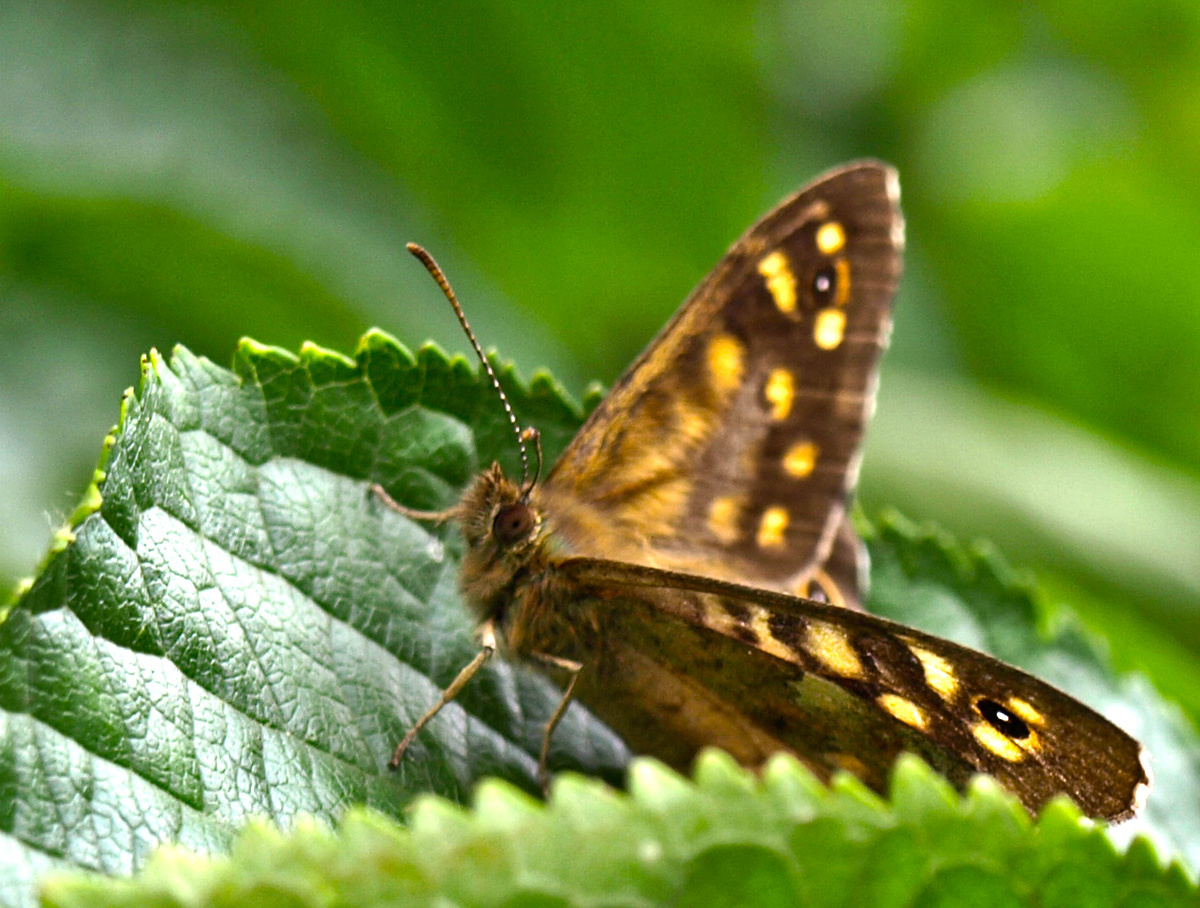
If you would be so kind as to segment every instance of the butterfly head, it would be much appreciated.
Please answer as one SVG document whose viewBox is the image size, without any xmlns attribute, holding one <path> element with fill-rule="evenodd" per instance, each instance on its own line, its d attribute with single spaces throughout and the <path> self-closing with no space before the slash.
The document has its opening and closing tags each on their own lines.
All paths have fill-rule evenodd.
<svg viewBox="0 0 1200 908">
<path fill-rule="evenodd" d="M 507 478 L 497 463 L 482 472 L 467 490 L 454 512 L 468 547 L 462 565 L 462 587 L 467 600 L 482 618 L 495 618 L 507 599 L 512 586 L 536 555 L 544 538 L 542 513 L 530 500 L 529 492 Z"/>
<path fill-rule="evenodd" d="M 495 621 L 501 617 L 514 585 L 540 549 L 543 533 L 541 509 L 530 503 L 543 467 L 539 432 L 531 427 L 519 428 L 515 413 L 491 364 L 482 349 L 443 271 L 430 254 L 418 244 L 410 243 L 406 247 L 421 262 L 443 291 L 501 402 L 514 432 L 522 463 L 522 484 L 518 486 L 506 477 L 498 464 L 480 474 L 467 490 L 457 506 L 444 513 L 458 523 L 468 547 L 461 567 L 461 584 L 465 598 L 482 621 Z M 535 454 L 532 475 L 530 469 L 530 447 Z"/>
</svg>

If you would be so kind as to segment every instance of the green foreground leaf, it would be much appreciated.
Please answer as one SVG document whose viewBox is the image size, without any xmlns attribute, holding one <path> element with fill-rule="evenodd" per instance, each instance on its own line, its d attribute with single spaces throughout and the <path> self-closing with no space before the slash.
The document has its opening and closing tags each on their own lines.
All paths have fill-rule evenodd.
<svg viewBox="0 0 1200 908">
<path fill-rule="evenodd" d="M 1178 866 L 1163 870 L 1143 840 L 1121 856 L 1100 830 L 1081 822 L 1076 808 L 1064 801 L 1054 802 L 1034 824 L 1015 799 L 981 778 L 963 800 L 915 758 L 898 764 L 890 804 L 883 803 L 848 776 L 827 790 L 791 758 L 778 757 L 757 781 L 722 754 L 710 751 L 697 763 L 697 783 L 688 782 L 651 760 L 633 763 L 628 797 L 579 776 L 560 777 L 547 808 L 503 782 L 484 782 L 469 812 L 431 796 L 414 805 L 407 830 L 378 815 L 356 809 L 336 830 L 306 823 L 284 836 L 268 824 L 257 824 L 239 835 L 230 857 L 204 861 L 178 849 L 160 852 L 137 878 L 126 882 L 94 877 L 62 877 L 48 886 L 46 904 L 55 908 L 139 908 L 145 906 L 330 905 L 696 905 L 813 906 L 872 905 L 1039 906 L 1196 905 L 1197 892 Z"/>
<path fill-rule="evenodd" d="M 138 391 L 127 395 L 94 491 L 0 628 L 0 888 L 13 905 L 31 904 L 34 882 L 48 870 L 74 868 L 128 875 L 162 842 L 202 851 L 224 851 L 249 817 L 262 817 L 287 826 L 303 815 L 334 823 L 357 804 L 398 818 L 416 793 L 436 792 L 461 801 L 476 781 L 490 775 L 532 792 L 539 736 L 558 695 L 546 681 L 518 667 L 491 665 L 423 733 L 396 774 L 384 768 L 394 744 L 476 650 L 455 587 L 460 540 L 447 527 L 431 531 L 381 507 L 368 490 L 377 481 L 411 507 L 446 507 L 475 470 L 495 459 L 515 467 L 510 430 L 493 393 L 466 362 L 426 347 L 415 357 L 384 334 L 367 334 L 354 360 L 309 346 L 298 355 L 244 341 L 230 373 L 179 348 L 169 361 L 150 355 Z M 1032 597 L 991 557 L 969 554 L 893 519 L 872 532 L 874 609 L 1024 665 L 1066 688 L 1140 737 L 1155 754 L 1158 783 L 1143 820 L 1117 831 L 1148 831 L 1165 848 L 1200 867 L 1200 745 L 1193 730 L 1142 681 L 1113 679 L 1091 645 L 1073 630 L 1040 635 Z M 555 738 L 554 766 L 618 781 L 628 756 L 619 742 L 581 708 L 572 708 Z M 550 461 L 577 429 L 583 415 L 546 375 L 524 385 L 507 369 L 501 375 L 522 423 L 539 426 Z"/>
</svg>

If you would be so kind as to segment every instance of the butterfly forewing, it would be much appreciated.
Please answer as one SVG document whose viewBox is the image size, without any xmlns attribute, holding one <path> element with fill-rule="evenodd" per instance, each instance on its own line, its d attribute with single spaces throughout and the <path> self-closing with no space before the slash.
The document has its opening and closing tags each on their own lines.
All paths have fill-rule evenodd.
<svg viewBox="0 0 1200 908">
<path fill-rule="evenodd" d="M 743 236 L 617 384 L 566 451 L 538 495 L 555 531 L 576 552 L 709 575 L 804 594 L 815 577 L 832 598 L 856 602 L 857 543 L 852 532 L 839 534 L 856 477 L 858 452 L 873 400 L 877 360 L 888 339 L 891 301 L 899 275 L 902 229 L 895 172 L 882 164 L 862 163 L 832 173 L 781 204 Z M 841 549 L 833 574 L 822 571 L 838 543 Z"/>
</svg>

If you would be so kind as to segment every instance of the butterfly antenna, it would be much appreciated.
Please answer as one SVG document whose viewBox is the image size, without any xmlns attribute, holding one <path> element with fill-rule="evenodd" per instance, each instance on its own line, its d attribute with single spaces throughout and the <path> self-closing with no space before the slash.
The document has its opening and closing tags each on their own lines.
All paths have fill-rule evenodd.
<svg viewBox="0 0 1200 908">
<path fill-rule="evenodd" d="M 530 492 L 540 477 L 543 465 L 543 457 L 539 431 L 533 427 L 526 427 L 521 433 L 523 440 L 533 442 L 535 454 L 535 467 L 533 476 L 525 482 L 521 495 L 522 500 L 527 500 Z"/>
<path fill-rule="evenodd" d="M 526 495 L 533 484 L 529 480 L 529 462 L 526 439 L 531 437 L 536 441 L 538 466 L 534 478 L 535 483 L 541 468 L 540 440 L 536 429 L 521 429 L 509 401 L 502 388 L 494 371 L 471 328 L 463 310 L 443 271 L 431 255 L 421 245 L 411 242 L 405 245 L 409 252 L 419 260 L 434 279 L 451 305 L 461 326 L 479 358 L 502 402 L 518 442 L 522 464 L 522 478 Z"/>
</svg>

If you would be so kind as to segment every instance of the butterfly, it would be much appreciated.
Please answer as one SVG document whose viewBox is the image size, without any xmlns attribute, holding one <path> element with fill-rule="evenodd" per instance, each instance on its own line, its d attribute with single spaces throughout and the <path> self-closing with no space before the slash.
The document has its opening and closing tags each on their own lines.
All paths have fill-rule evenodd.
<svg viewBox="0 0 1200 908">
<path fill-rule="evenodd" d="M 622 736 L 632 749 L 684 770 L 702 747 L 718 746 L 753 768 L 778 751 L 790 752 L 824 780 L 845 769 L 880 791 L 898 754 L 913 751 L 959 787 L 976 773 L 990 773 L 1034 812 L 1055 794 L 1066 793 L 1090 816 L 1118 821 L 1138 811 L 1151 785 L 1145 754 L 1134 739 L 1083 704 L 1029 674 L 968 648 L 861 611 L 866 557 L 847 512 L 855 488 L 863 436 L 874 405 L 878 358 L 889 340 L 892 300 L 900 274 L 904 231 L 896 171 L 884 164 L 865 160 L 828 173 L 776 206 L 738 240 L 600 403 L 543 481 L 510 479 L 495 463 L 471 481 L 457 504 L 442 512 L 415 511 L 377 494 L 410 518 L 453 521 L 466 540 L 459 585 L 479 624 L 480 652 L 397 746 L 393 767 L 426 723 L 496 651 L 532 663 L 566 685 L 564 695 L 544 734 L 540 767 L 544 773 L 554 728 L 573 699 L 578 699 Z M 440 270 L 424 250 L 410 246 L 442 286 L 490 376 L 492 371 Z M 528 474 L 527 446 L 537 432 L 520 428 L 508 407 Z"/>
</svg>

